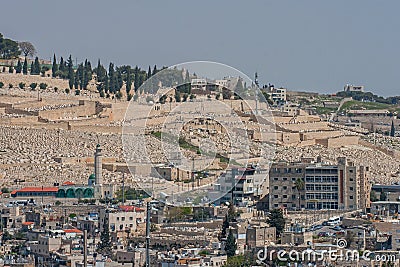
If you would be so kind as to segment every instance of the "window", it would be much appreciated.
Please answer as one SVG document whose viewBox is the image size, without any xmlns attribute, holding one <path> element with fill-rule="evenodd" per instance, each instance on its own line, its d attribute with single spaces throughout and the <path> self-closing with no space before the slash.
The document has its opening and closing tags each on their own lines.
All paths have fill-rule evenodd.
<svg viewBox="0 0 400 267">
<path fill-rule="evenodd" d="M 350 196 L 350 199 L 353 199 L 353 196 Z"/>
<path fill-rule="evenodd" d="M 274 177 L 274 181 L 278 181 L 279 179 L 276 177 Z"/>
<path fill-rule="evenodd" d="M 285 177 L 285 178 L 282 179 L 285 181 L 287 181 L 289 179 Z"/>
<path fill-rule="evenodd" d="M 287 186 L 283 186 L 283 190 L 287 190 Z"/>
<path fill-rule="evenodd" d="M 274 198 L 277 199 L 278 197 L 278 195 L 274 195 Z"/>
<path fill-rule="evenodd" d="M 132 221 L 133 219 L 133 217 L 129 217 L 129 220 Z"/>
<path fill-rule="evenodd" d="M 121 220 L 124 221 L 125 221 L 125 217 L 121 217 Z"/>
<path fill-rule="evenodd" d="M 283 198 L 287 198 L 288 196 L 287 195 L 283 195 Z"/>
<path fill-rule="evenodd" d="M 348 188 L 351 190 L 349 191 L 353 191 L 353 187 Z"/>
<path fill-rule="evenodd" d="M 274 186 L 274 188 L 276 191 L 279 187 L 278 186 Z"/>
</svg>

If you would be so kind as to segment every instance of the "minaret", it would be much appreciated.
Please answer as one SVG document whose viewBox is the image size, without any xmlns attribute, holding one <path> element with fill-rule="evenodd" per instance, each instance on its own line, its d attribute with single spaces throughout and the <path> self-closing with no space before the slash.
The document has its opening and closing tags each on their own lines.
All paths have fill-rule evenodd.
<svg viewBox="0 0 400 267">
<path fill-rule="evenodd" d="M 255 79 L 254 82 L 256 87 L 255 89 L 256 95 L 255 93 L 256 109 L 256 114 L 254 115 L 258 115 L 258 95 L 257 95 L 259 88 L 258 75 L 256 71 L 255 75 Z"/>
<path fill-rule="evenodd" d="M 96 185 L 100 185 L 103 183 L 102 176 L 102 155 L 101 151 L 102 151 L 100 144 L 97 144 L 95 153 L 94 154 L 94 165 L 95 171 L 94 169 L 95 177 L 95 183 Z"/>
</svg>

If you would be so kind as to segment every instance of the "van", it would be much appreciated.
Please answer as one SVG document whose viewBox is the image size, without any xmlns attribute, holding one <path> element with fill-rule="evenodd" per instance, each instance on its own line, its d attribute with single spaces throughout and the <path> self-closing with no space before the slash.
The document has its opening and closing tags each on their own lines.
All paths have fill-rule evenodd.
<svg viewBox="0 0 400 267">
<path fill-rule="evenodd" d="M 329 219 L 327 223 L 327 225 L 331 226 L 335 226 L 339 224 L 340 224 L 341 220 L 341 218 L 339 217 L 333 217 L 329 218 Z"/>
</svg>

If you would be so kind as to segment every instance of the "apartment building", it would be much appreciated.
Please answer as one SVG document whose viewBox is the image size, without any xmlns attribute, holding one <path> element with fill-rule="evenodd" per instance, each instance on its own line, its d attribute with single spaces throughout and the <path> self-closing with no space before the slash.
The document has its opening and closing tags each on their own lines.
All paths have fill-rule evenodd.
<svg viewBox="0 0 400 267">
<path fill-rule="evenodd" d="M 313 210 L 328 209 L 333 209 L 350 210 L 361 209 L 366 210 L 369 206 L 369 199 L 370 185 L 368 177 L 368 167 L 360 166 L 356 166 L 344 157 L 337 158 L 337 164 L 332 164 L 323 163 L 319 157 L 315 163 L 313 159 L 304 158 L 299 162 L 278 162 L 271 165 L 269 181 L 270 183 L 269 205 L 270 209 L 282 207 L 292 210 L 307 209 Z"/>
<path fill-rule="evenodd" d="M 145 210 L 134 206 L 119 206 L 118 208 L 108 209 L 101 209 L 99 215 L 99 220 L 100 232 L 102 232 L 107 221 L 109 228 L 109 230 L 112 236 L 113 242 L 118 238 L 123 236 L 127 233 L 133 233 L 137 231 L 141 224 L 144 225 L 145 215 Z"/>
<path fill-rule="evenodd" d="M 234 205 L 243 206 L 254 203 L 264 197 L 268 192 L 268 178 L 267 180 L 268 173 L 267 171 L 258 167 L 249 165 L 247 168 L 235 168 L 227 170 L 218 180 L 214 187 L 213 191 L 208 192 L 209 199 L 217 199 L 216 204 L 234 201 Z"/>
</svg>

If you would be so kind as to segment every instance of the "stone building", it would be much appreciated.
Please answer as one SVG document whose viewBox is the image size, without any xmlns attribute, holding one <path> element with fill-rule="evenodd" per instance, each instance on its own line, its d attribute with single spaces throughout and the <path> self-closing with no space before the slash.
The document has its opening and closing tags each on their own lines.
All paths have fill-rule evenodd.
<svg viewBox="0 0 400 267">
<path fill-rule="evenodd" d="M 370 185 L 368 175 L 369 167 L 356 166 L 344 157 L 340 157 L 334 165 L 323 163 L 319 157 L 315 163 L 313 159 L 303 158 L 301 162 L 281 162 L 273 163 L 270 170 L 269 185 L 270 190 L 269 197 L 269 208 L 272 209 L 282 207 L 292 210 L 307 209 L 333 209 L 350 210 L 361 209 L 365 210 L 369 207 L 370 199 L 369 201 Z"/>
<path fill-rule="evenodd" d="M 139 229 L 141 225 L 144 226 L 145 218 L 145 210 L 138 208 L 134 206 L 119 206 L 118 208 L 110 209 L 101 209 L 99 215 L 99 224 L 100 232 L 104 232 L 104 226 L 108 223 L 109 230 L 112 237 L 113 241 L 115 241 L 119 238 L 124 236 L 135 232 Z"/>
</svg>

